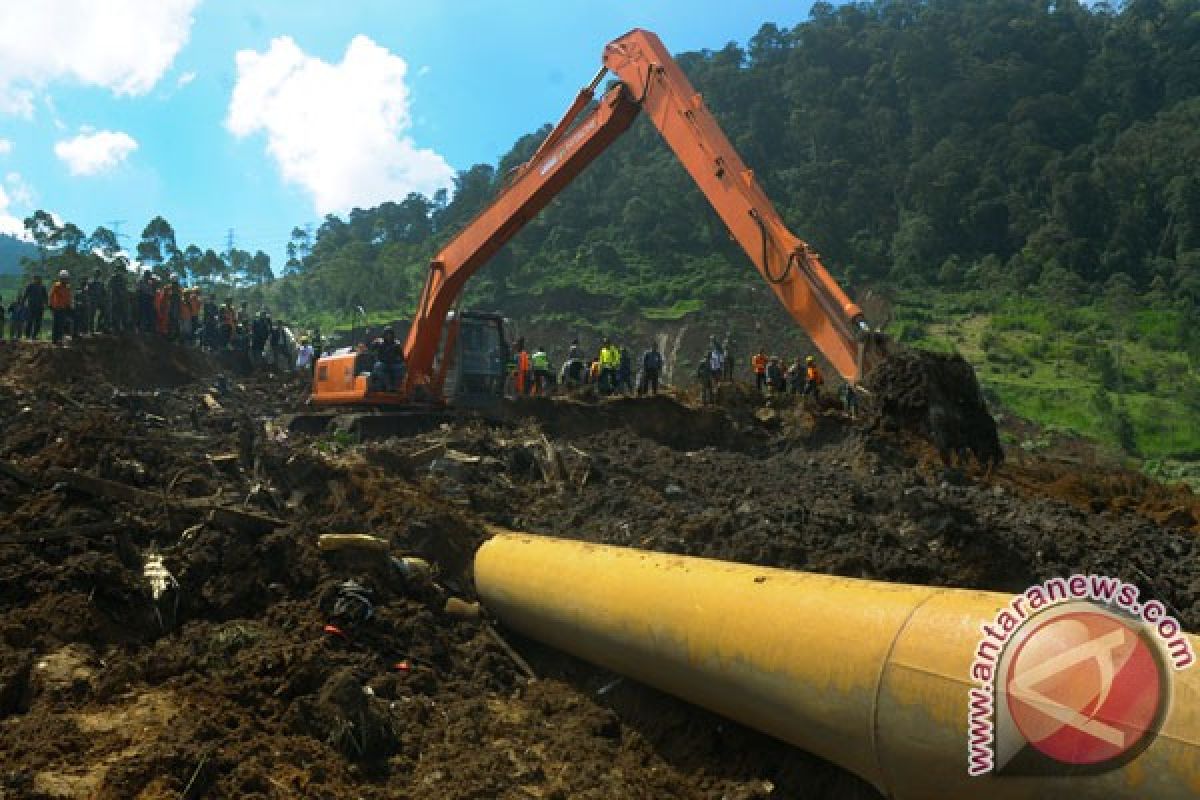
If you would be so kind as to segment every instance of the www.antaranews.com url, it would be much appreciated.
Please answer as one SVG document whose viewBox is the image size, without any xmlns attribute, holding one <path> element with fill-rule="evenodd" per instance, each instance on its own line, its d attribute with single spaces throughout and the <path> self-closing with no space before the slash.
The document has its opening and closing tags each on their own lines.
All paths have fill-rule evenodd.
<svg viewBox="0 0 1200 800">
<path fill-rule="evenodd" d="M 1015 596 L 996 616 L 993 622 L 982 626 L 982 637 L 972 664 L 971 677 L 978 685 L 969 691 L 969 773 L 975 777 L 992 771 L 994 764 L 995 675 L 999 660 L 1012 636 L 1028 618 L 1054 606 L 1069 602 L 1090 601 L 1117 609 L 1141 621 L 1162 641 L 1168 661 L 1176 672 L 1186 669 L 1195 663 L 1195 653 L 1179 621 L 1169 614 L 1164 604 L 1156 600 L 1141 602 L 1139 587 L 1113 577 L 1077 574 L 1066 578 L 1054 578 L 1034 586 Z"/>
</svg>

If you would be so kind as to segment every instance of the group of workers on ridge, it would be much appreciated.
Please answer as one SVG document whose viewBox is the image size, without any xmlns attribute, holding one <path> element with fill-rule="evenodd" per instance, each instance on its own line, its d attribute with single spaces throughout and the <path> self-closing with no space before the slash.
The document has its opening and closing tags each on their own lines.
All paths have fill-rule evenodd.
<svg viewBox="0 0 1200 800">
<path fill-rule="evenodd" d="M 99 268 L 76 289 L 69 271 L 61 270 L 50 287 L 46 286 L 41 275 L 36 273 L 5 309 L 0 298 L 0 337 L 5 338 L 4 322 L 7 315 L 8 338 L 35 340 L 41 337 L 47 309 L 51 316 L 51 341 L 62 345 L 67 337 L 136 333 L 162 336 L 170 341 L 211 350 L 245 350 L 253 363 L 273 363 L 281 367 L 292 365 L 293 336 L 282 320 L 273 320 L 265 309 L 252 316 L 245 301 L 235 308 L 233 297 L 219 305 L 214 298 L 205 296 L 199 287 L 185 287 L 177 274 L 163 278 L 148 269 L 130 285 L 131 276 L 124 259 L 117 259 L 107 277 Z"/>
</svg>

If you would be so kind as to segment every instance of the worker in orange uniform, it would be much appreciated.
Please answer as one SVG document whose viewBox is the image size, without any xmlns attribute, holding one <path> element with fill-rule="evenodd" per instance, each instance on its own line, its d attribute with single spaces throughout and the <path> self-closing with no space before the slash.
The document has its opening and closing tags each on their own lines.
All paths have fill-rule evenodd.
<svg viewBox="0 0 1200 800">
<path fill-rule="evenodd" d="M 761 393 L 766 383 L 766 372 L 768 361 L 768 357 L 762 348 L 752 357 L 752 366 L 755 377 L 756 390 Z"/>
<path fill-rule="evenodd" d="M 517 340 L 516 348 L 517 352 L 516 363 L 515 387 L 517 396 L 528 395 L 532 387 L 532 375 L 530 359 L 523 337 Z"/>
<path fill-rule="evenodd" d="M 824 381 L 823 375 L 817 366 L 814 357 L 810 355 L 806 359 L 806 365 L 805 380 L 803 392 L 803 396 L 807 396 L 811 395 L 815 398 L 819 398 L 819 390 Z"/>
<path fill-rule="evenodd" d="M 61 270 L 49 293 L 48 304 L 52 312 L 53 319 L 52 332 L 52 342 L 59 345 L 70 326 L 73 312 L 73 296 L 70 284 L 70 276 L 67 270 Z"/>
</svg>

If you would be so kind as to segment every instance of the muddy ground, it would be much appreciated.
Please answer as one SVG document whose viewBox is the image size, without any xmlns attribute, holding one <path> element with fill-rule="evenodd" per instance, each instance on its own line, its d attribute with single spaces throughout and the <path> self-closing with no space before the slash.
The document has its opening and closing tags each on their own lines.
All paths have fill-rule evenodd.
<svg viewBox="0 0 1200 800">
<path fill-rule="evenodd" d="M 359 445 L 342 435 L 290 435 L 273 420 L 301 406 L 303 385 L 153 340 L 95 338 L 68 346 L 0 345 L 0 798 L 876 798 L 874 791 L 839 769 L 727 721 L 498 629 L 539 676 L 531 682 L 478 617 L 446 611 L 448 598 L 473 601 L 469 561 L 488 524 L 637 547 L 866 578 L 1014 591 L 1051 576 L 1082 570 L 1121 576 L 1173 607 L 1189 630 L 1200 630 L 1200 570 L 1195 566 L 1200 504 L 1193 495 L 1075 453 L 1010 457 L 988 475 L 972 465 L 946 468 L 930 444 L 827 408 L 763 407 L 746 387 L 723 387 L 718 409 L 697 409 L 689 397 L 578 402 L 534 399 L 508 406 L 504 421 L 463 420 L 419 435 Z M 424 558 L 437 569 L 431 581 L 382 557 L 317 549 L 319 534 L 368 532 L 390 541 L 392 555 Z M 153 600 L 144 565 L 158 557 L 177 586 Z M 103 478 L 145 494 L 100 495 L 77 475 Z M 340 589 L 349 579 L 370 591 L 371 618 Z M 559 453 L 561 472 L 547 467 L 547 446 Z"/>
</svg>

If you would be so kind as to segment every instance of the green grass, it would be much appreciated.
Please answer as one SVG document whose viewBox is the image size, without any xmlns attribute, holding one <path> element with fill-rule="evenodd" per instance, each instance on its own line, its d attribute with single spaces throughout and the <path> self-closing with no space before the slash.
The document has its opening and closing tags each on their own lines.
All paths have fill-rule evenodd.
<svg viewBox="0 0 1200 800">
<path fill-rule="evenodd" d="M 655 320 L 678 321 L 688 314 L 700 311 L 704 308 L 704 301 L 697 299 L 680 300 L 667 307 L 655 307 L 643 308 L 641 312 L 646 319 Z"/>
<path fill-rule="evenodd" d="M 1191 476 L 1200 458 L 1200 376 L 1177 344 L 1183 317 L 1182 311 L 1154 309 L 1134 312 L 1122 337 L 1110 313 L 1097 305 L 1063 310 L 1037 297 L 1008 298 L 980 304 L 976 296 L 965 294 L 922 294 L 901 295 L 890 331 L 907 344 L 933 350 L 959 352 L 974 365 L 984 389 L 1011 412 L 1053 429 L 1081 434 L 1119 450 L 1115 414 L 1126 414 L 1132 426 L 1134 454 L 1146 458 L 1147 470 L 1165 477 L 1171 475 Z M 1111 375 L 1105 387 L 1103 361 L 1107 360 L 1115 376 L 1118 357 L 1120 381 Z M 1112 409 L 1106 414 L 1096 403 L 1100 391 Z"/>
</svg>

